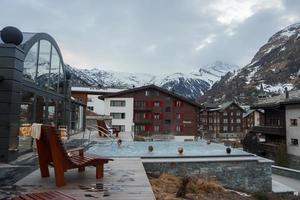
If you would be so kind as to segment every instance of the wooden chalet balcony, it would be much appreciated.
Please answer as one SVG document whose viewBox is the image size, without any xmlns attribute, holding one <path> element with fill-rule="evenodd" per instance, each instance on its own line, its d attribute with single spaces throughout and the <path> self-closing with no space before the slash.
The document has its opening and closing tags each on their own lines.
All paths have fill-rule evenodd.
<svg viewBox="0 0 300 200">
<path fill-rule="evenodd" d="M 277 153 L 280 146 L 281 145 L 283 144 L 275 143 L 260 143 L 259 145 L 261 149 L 265 150 L 266 152 Z"/>
<path fill-rule="evenodd" d="M 134 123 L 137 124 L 141 125 L 152 124 L 152 121 L 154 120 L 150 119 L 134 119 Z"/>
<path fill-rule="evenodd" d="M 285 136 L 286 134 L 286 132 L 285 127 L 268 126 L 254 126 L 250 131 L 252 132 L 266 134 L 282 136 Z"/>
<path fill-rule="evenodd" d="M 136 106 L 135 105 L 134 110 L 139 111 L 149 111 L 153 109 L 150 107 L 142 107 Z"/>
</svg>

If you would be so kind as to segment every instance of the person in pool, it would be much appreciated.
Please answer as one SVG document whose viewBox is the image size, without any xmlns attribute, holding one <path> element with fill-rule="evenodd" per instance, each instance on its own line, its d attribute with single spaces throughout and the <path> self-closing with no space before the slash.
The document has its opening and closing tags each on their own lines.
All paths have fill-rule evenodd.
<svg viewBox="0 0 300 200">
<path fill-rule="evenodd" d="M 120 139 L 117 140 L 118 147 L 121 147 L 122 143 L 122 140 Z"/>
</svg>

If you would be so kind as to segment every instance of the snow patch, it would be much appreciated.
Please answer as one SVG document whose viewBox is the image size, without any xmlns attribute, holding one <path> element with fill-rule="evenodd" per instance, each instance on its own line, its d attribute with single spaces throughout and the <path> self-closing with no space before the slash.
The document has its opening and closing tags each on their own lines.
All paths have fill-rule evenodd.
<svg viewBox="0 0 300 200">
<path fill-rule="evenodd" d="M 253 77 L 256 73 L 258 70 L 260 66 L 259 64 L 258 66 L 254 67 L 247 77 L 246 76 L 247 81 L 244 83 L 249 84 L 250 84 L 251 81 Z"/>
<path fill-rule="evenodd" d="M 281 83 L 274 85 L 264 84 L 263 82 L 263 88 L 265 91 L 279 94 L 283 93 L 285 90 L 286 87 L 288 91 L 292 90 L 294 88 L 293 84 L 288 83 L 282 84 Z M 256 89 L 258 90 L 260 89 L 260 85 L 256 86 Z"/>
<path fill-rule="evenodd" d="M 286 49 L 285 45 L 284 47 L 281 48 L 280 51 L 285 51 Z"/>
</svg>

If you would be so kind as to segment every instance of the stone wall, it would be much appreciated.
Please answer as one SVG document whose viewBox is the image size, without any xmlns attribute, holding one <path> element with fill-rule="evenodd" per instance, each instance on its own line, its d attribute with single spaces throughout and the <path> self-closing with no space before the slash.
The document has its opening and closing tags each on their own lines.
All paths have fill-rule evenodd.
<svg viewBox="0 0 300 200">
<path fill-rule="evenodd" d="M 146 172 L 153 175 L 157 176 L 163 173 L 169 173 L 178 176 L 195 176 L 205 178 L 211 178 L 215 179 L 221 183 L 224 187 L 246 192 L 250 192 L 250 193 L 259 191 L 270 192 L 272 191 L 272 170 L 271 166 L 272 162 L 262 162 L 253 160 L 251 161 L 244 160 L 242 161 L 229 161 L 201 162 L 157 162 L 153 163 L 147 162 L 143 162 Z"/>
</svg>

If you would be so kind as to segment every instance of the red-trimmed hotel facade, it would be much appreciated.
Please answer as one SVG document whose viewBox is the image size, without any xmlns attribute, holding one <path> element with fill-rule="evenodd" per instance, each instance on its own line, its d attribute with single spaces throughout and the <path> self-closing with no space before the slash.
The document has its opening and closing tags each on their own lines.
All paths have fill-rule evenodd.
<svg viewBox="0 0 300 200">
<path fill-rule="evenodd" d="M 193 136 L 197 134 L 198 128 L 198 120 L 200 105 L 196 103 L 157 86 L 153 85 L 149 85 L 115 93 L 110 95 L 106 95 L 99 97 L 105 101 L 107 110 L 106 114 L 113 116 L 113 120 L 112 125 L 117 128 L 125 130 L 129 130 L 126 126 L 131 126 L 130 130 L 135 132 L 136 135 L 148 136 L 155 134 L 171 134 L 181 136 Z M 114 109 L 119 106 L 120 107 L 128 107 L 131 108 L 119 113 Z M 122 124 L 122 119 L 127 120 L 125 119 L 131 116 L 130 121 L 133 123 Z M 121 108 L 117 110 L 123 110 Z M 112 106 L 110 110 L 110 106 Z"/>
</svg>

